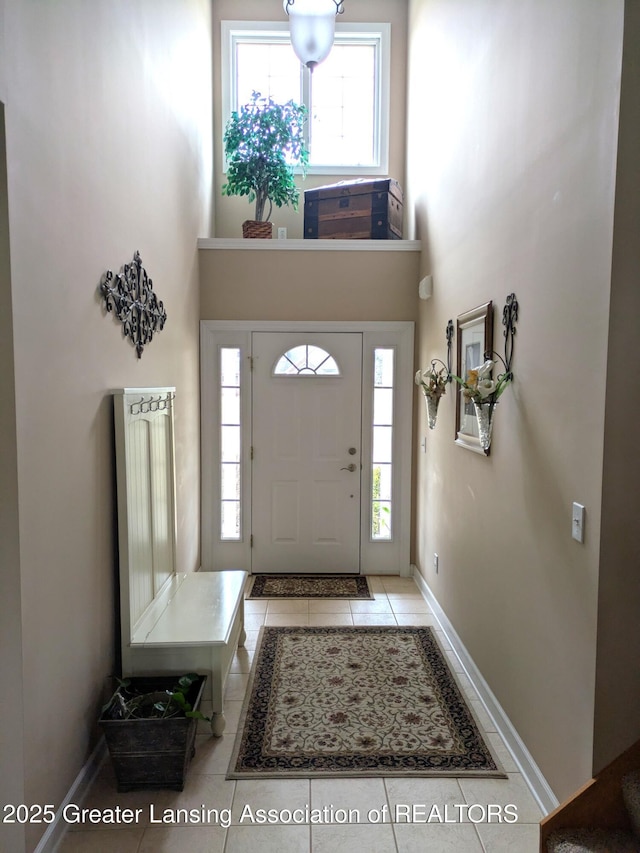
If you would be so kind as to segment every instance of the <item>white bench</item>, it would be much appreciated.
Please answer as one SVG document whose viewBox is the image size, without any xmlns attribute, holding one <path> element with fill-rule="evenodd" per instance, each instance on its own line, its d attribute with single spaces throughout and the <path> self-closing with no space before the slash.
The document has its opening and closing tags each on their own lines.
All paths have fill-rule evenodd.
<svg viewBox="0 0 640 853">
<path fill-rule="evenodd" d="M 213 712 L 211 728 L 214 735 L 221 736 L 225 726 L 223 707 L 225 683 L 237 646 L 243 646 L 245 641 L 243 600 L 247 572 L 234 570 L 219 572 L 200 572 L 175 575 L 161 595 L 156 598 L 136 627 L 129 644 L 127 671 L 123 675 L 138 675 L 165 672 L 180 674 L 188 672 L 208 673 Z"/>
<path fill-rule="evenodd" d="M 208 675 L 208 696 L 212 703 L 212 733 L 220 737 L 225 727 L 223 704 L 225 684 L 236 648 L 244 644 L 244 589 L 248 573 L 239 570 L 179 573 L 175 571 L 175 542 L 176 532 L 173 418 L 175 389 L 165 388 L 123 389 L 114 393 L 118 506 L 121 644 L 121 668 L 123 677 L 158 674 L 181 674 L 195 672 Z"/>
</svg>

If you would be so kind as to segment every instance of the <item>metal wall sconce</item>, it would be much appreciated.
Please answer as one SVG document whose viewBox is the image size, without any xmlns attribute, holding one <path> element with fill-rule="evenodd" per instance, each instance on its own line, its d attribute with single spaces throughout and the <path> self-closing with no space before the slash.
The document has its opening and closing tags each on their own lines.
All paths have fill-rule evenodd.
<svg viewBox="0 0 640 853">
<path fill-rule="evenodd" d="M 480 445 L 487 456 L 490 449 L 495 408 L 502 393 L 513 379 L 512 364 L 514 339 L 519 306 L 514 292 L 507 296 L 503 310 L 502 323 L 505 328 L 503 334 L 505 340 L 504 349 L 504 358 L 492 350 L 485 352 L 485 366 L 489 362 L 493 366 L 496 357 L 500 360 L 504 368 L 504 372 L 498 375 L 495 380 L 490 380 L 493 385 L 493 390 L 487 397 L 479 401 L 474 401 L 478 422 Z"/>
<path fill-rule="evenodd" d="M 122 325 L 123 334 L 132 341 L 140 358 L 144 348 L 152 339 L 155 332 L 162 330 L 167 316 L 162 301 L 158 300 L 152 286 L 152 282 L 142 264 L 139 252 L 135 251 L 132 263 L 124 265 L 121 273 L 114 275 L 110 269 L 103 275 L 100 285 L 100 291 L 103 297 L 106 311 L 113 312 Z"/>
<path fill-rule="evenodd" d="M 507 296 L 503 312 L 502 324 L 506 327 L 503 333 L 505 340 L 505 356 L 504 360 L 505 368 L 510 380 L 514 377 L 511 371 L 511 366 L 513 354 L 514 337 L 516 333 L 515 325 L 518 319 L 518 315 L 519 305 L 514 292 Z"/>
<path fill-rule="evenodd" d="M 312 72 L 316 65 L 325 60 L 332 49 L 335 33 L 335 17 L 344 12 L 344 0 L 284 0 L 283 7 L 289 18 L 291 42 L 294 52 L 301 62 Z"/>
<path fill-rule="evenodd" d="M 448 382 L 452 382 L 452 377 L 451 373 L 452 369 L 452 345 L 454 334 L 454 327 L 453 320 L 449 319 L 446 329 L 447 359 Z"/>
<path fill-rule="evenodd" d="M 438 408 L 441 397 L 446 393 L 446 387 L 452 380 L 451 373 L 452 343 L 454 331 L 453 321 L 449 320 L 446 329 L 447 353 L 447 361 L 446 365 L 441 359 L 432 359 L 429 369 L 424 371 L 418 370 L 415 376 L 415 383 L 421 387 L 424 394 L 427 412 L 428 425 L 430 429 L 435 429 Z"/>
</svg>

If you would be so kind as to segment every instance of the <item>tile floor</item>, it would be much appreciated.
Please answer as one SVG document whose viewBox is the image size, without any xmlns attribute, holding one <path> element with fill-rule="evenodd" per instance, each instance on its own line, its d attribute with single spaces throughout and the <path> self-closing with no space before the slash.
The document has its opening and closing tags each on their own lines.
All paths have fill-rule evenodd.
<svg viewBox="0 0 640 853">
<path fill-rule="evenodd" d="M 223 737 L 217 740 L 206 733 L 206 723 L 197 738 L 197 747 L 184 791 L 117 793 L 108 759 L 81 807 L 106 810 L 118 807 L 140 811 L 134 824 L 110 826 L 103 822 L 70 824 L 57 853 L 154 853 L 180 849 L 195 853 L 334 853 L 348 849 L 376 853 L 538 853 L 540 811 L 515 764 L 452 652 L 449 657 L 465 692 L 508 775 L 508 779 L 460 779 L 393 778 L 229 781 L 225 778 L 259 630 L 262 625 L 436 625 L 436 621 L 413 580 L 396 577 L 370 578 L 376 600 L 259 600 L 246 602 L 247 647 L 238 651 L 227 685 L 225 712 L 228 723 Z M 258 809 L 275 809 L 286 819 L 281 810 L 303 809 L 307 805 L 314 809 L 333 806 L 336 822 L 320 824 L 260 824 Z M 173 821 L 176 809 L 193 809 L 196 816 L 181 824 Z M 498 821 L 514 809 L 504 810 L 507 804 L 517 807 L 517 822 Z M 210 811 L 210 823 L 197 822 L 203 808 Z M 411 822 L 404 816 L 414 807 L 416 820 Z M 445 651 L 451 648 L 443 634 L 438 632 Z M 423 822 L 431 810 L 432 822 Z M 161 820 L 165 814 L 170 822 L 166 826 Z M 439 812 L 442 822 L 433 821 Z"/>
</svg>

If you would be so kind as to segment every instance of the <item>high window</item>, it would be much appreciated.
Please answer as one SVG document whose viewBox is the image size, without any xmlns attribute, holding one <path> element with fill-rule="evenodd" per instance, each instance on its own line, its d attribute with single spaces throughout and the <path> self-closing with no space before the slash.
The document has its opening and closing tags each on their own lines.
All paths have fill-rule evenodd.
<svg viewBox="0 0 640 853">
<path fill-rule="evenodd" d="M 334 45 L 328 58 L 311 73 L 301 65 L 291 48 L 287 23 L 259 23 L 224 21 L 222 25 L 222 63 L 223 127 L 232 112 L 250 100 L 253 90 L 282 103 L 291 99 L 308 107 L 309 117 L 306 127 L 310 156 L 309 172 L 317 174 L 386 174 L 388 169 L 389 57 L 390 24 L 337 24 Z"/>
</svg>

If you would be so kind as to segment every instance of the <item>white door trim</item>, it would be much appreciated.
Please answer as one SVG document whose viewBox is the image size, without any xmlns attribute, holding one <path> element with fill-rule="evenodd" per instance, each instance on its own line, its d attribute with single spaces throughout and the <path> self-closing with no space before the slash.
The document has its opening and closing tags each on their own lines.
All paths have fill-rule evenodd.
<svg viewBox="0 0 640 853">
<path fill-rule="evenodd" d="M 412 338 L 415 325 L 413 321 L 312 321 L 260 320 L 256 321 L 244 320 L 200 320 L 200 328 L 209 332 L 224 331 L 249 331 L 253 332 L 266 331 L 288 331 L 351 332 L 384 331 L 411 332 Z"/>
<path fill-rule="evenodd" d="M 377 557 L 390 545 L 397 549 L 394 573 L 410 576 L 411 473 L 414 337 L 414 323 L 409 321 L 298 321 L 202 320 L 200 324 L 201 388 L 201 507 L 202 514 L 201 565 L 203 570 L 219 570 L 225 568 L 238 568 L 250 571 L 250 543 L 248 535 L 238 542 L 220 544 L 216 532 L 216 492 L 219 474 L 213 440 L 206 438 L 217 434 L 218 413 L 217 376 L 218 346 L 239 346 L 250 353 L 251 331 L 363 332 L 365 364 L 374 347 L 394 345 L 397 350 L 396 382 L 397 386 L 397 411 L 403 415 L 398 420 L 394 453 L 396 476 L 394 496 L 394 513 L 397 525 L 393 543 L 371 542 L 364 521 L 362 530 L 361 571 L 367 574 L 386 573 Z M 248 460 L 250 442 L 251 402 L 248 358 L 242 366 L 242 411 L 244 459 Z M 242 484 L 244 527 L 249 531 L 251 506 L 249 464 L 245 464 Z M 371 413 L 363 406 L 363 453 L 369 431 L 365 425 L 371 422 Z"/>
</svg>

